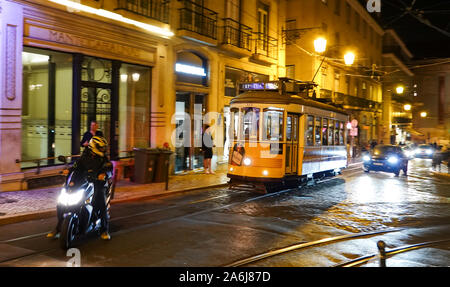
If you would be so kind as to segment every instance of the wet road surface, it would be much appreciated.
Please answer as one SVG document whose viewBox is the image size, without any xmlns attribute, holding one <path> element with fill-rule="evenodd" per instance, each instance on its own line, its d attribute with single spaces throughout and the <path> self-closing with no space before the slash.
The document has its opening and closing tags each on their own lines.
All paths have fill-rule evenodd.
<svg viewBox="0 0 450 287">
<path fill-rule="evenodd" d="M 113 205 L 111 212 L 111 241 L 106 242 L 96 238 L 89 239 L 77 247 L 80 251 L 82 266 L 222 266 L 246 257 L 285 246 L 343 235 L 382 230 L 402 229 L 396 232 L 337 242 L 291 252 L 253 263 L 248 266 L 333 266 L 369 254 L 378 252 L 376 244 L 379 239 L 385 241 L 388 249 L 418 243 L 437 240 L 450 239 L 450 181 L 432 176 L 430 160 L 415 159 L 410 161 L 409 176 L 396 177 L 392 174 L 377 172 L 364 173 L 359 165 L 347 170 L 340 176 L 315 185 L 262 196 L 243 191 L 233 191 L 223 188 L 197 191 L 138 202 Z M 56 219 L 52 218 L 0 226 L 0 266 L 66 266 L 69 259 L 56 241 L 46 239 L 44 234 L 54 227 Z M 450 245 L 449 242 L 396 255 L 386 261 L 388 266 L 450 266 Z M 378 266 L 378 260 L 373 260 L 362 266 Z"/>
</svg>

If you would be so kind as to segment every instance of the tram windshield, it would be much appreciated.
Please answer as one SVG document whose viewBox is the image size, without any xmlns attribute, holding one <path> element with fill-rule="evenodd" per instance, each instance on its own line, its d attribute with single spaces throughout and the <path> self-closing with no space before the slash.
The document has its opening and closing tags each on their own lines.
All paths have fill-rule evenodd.
<svg viewBox="0 0 450 287">
<path fill-rule="evenodd" d="M 263 140 L 278 141 L 283 141 L 283 111 L 267 109 L 264 109 L 263 123 Z"/>
<path fill-rule="evenodd" d="M 243 117 L 241 123 L 241 139 L 248 140 L 257 140 L 259 137 L 259 126 L 260 110 L 259 108 L 251 107 L 245 107 L 241 110 Z"/>
</svg>

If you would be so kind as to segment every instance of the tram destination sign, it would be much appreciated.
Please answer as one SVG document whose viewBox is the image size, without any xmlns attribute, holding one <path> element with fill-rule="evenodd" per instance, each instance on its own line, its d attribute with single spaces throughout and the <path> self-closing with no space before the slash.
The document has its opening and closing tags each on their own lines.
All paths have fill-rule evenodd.
<svg viewBox="0 0 450 287">
<path fill-rule="evenodd" d="M 249 91 L 254 90 L 261 91 L 265 90 L 278 91 L 280 85 L 281 84 L 277 81 L 273 82 L 261 82 L 241 83 L 240 86 L 240 90 L 245 90 Z"/>
</svg>

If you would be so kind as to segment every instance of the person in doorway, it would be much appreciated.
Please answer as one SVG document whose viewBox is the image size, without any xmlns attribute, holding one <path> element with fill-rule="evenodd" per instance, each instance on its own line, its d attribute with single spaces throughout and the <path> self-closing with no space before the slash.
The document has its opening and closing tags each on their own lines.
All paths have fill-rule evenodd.
<svg viewBox="0 0 450 287">
<path fill-rule="evenodd" d="M 90 130 L 84 133 L 83 137 L 80 143 L 81 147 L 86 147 L 88 146 L 91 139 L 95 136 L 103 137 L 103 133 L 102 132 L 98 130 L 98 123 L 94 120 L 93 119 L 90 123 Z"/>
<path fill-rule="evenodd" d="M 210 174 L 215 174 L 212 170 L 211 160 L 213 156 L 213 139 L 211 133 L 210 127 L 209 125 L 205 125 L 204 127 L 204 131 L 202 135 L 202 148 L 204 159 L 204 167 L 205 173 Z"/>
</svg>

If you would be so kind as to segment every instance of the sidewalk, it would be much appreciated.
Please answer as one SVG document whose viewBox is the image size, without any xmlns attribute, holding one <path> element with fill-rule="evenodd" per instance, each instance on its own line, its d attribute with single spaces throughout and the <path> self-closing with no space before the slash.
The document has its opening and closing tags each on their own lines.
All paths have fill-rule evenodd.
<svg viewBox="0 0 450 287">
<path fill-rule="evenodd" d="M 228 179 L 226 175 L 227 169 L 227 164 L 222 164 L 217 166 L 216 174 L 205 174 L 203 170 L 193 171 L 183 174 L 170 176 L 168 190 L 165 190 L 165 183 L 140 184 L 124 180 L 117 183 L 114 198 L 110 204 L 149 198 L 161 195 L 188 191 L 210 187 L 216 187 L 226 185 Z M 22 221 L 45 218 L 55 216 L 57 198 L 61 189 L 60 185 L 41 189 L 7 192 L 0 192 L 0 225 L 8 224 Z"/>
</svg>

